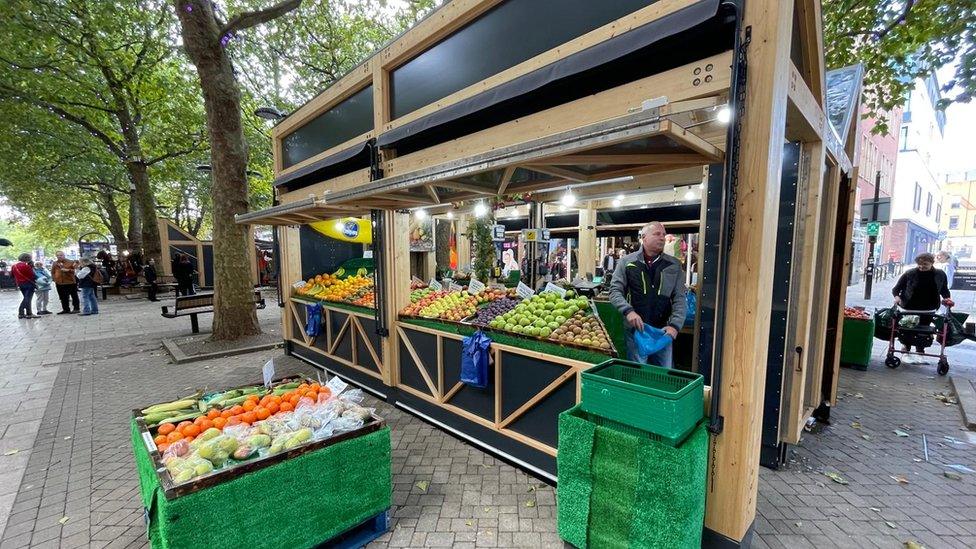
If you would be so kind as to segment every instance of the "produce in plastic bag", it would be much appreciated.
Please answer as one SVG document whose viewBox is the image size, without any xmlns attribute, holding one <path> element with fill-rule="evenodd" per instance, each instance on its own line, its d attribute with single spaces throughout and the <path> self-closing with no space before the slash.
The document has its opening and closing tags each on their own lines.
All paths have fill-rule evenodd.
<svg viewBox="0 0 976 549">
<path fill-rule="evenodd" d="M 182 457 L 189 453 L 190 449 L 190 443 L 182 439 L 171 444 L 163 453 L 162 458 L 163 463 L 166 463 L 167 459 L 171 457 Z"/>
<path fill-rule="evenodd" d="M 180 458 L 176 457 L 171 459 L 166 463 L 166 467 L 172 478 L 174 483 L 179 484 L 186 482 L 192 479 L 209 473 L 214 470 L 214 466 L 211 462 L 196 455 L 191 455 L 186 458 Z"/>
</svg>

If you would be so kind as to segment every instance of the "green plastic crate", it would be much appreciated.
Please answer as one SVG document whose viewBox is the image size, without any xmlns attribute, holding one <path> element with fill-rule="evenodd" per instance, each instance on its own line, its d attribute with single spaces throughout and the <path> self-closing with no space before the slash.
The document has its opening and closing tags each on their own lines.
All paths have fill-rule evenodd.
<svg viewBox="0 0 976 549">
<path fill-rule="evenodd" d="M 679 444 L 703 417 L 703 377 L 697 374 L 617 359 L 611 359 L 582 373 L 581 408 L 586 412 L 614 422 L 659 436 L 663 441 L 673 445 Z"/>
<path fill-rule="evenodd" d="M 863 367 L 867 367 L 872 355 L 873 343 L 873 338 L 875 330 L 875 323 L 873 319 L 861 320 L 863 319 L 844 318 L 841 344 L 840 363 Z"/>
</svg>

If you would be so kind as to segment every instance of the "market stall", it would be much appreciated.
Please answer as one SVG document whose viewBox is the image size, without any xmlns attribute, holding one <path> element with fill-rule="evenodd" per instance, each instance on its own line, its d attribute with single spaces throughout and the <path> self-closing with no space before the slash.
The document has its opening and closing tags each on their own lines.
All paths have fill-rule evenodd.
<svg viewBox="0 0 976 549">
<path fill-rule="evenodd" d="M 557 481 L 558 415 L 580 403 L 580 373 L 620 353 L 611 311 L 599 302 L 540 282 L 538 266 L 552 239 L 561 239 L 569 274 L 586 276 L 599 263 L 600 238 L 633 238 L 642 222 L 663 219 L 686 246 L 685 283 L 697 287 L 695 316 L 679 339 L 691 342 L 687 368 L 705 375 L 710 456 L 705 539 L 714 544 L 747 542 L 754 511 L 762 417 L 786 426 L 773 437 L 775 446 L 799 440 L 793 426 L 821 401 L 820 376 L 837 365 L 825 335 L 831 311 L 809 306 L 839 299 L 834 284 L 819 284 L 840 270 L 816 258 L 834 257 L 834 235 L 850 217 L 835 197 L 848 188 L 849 154 L 825 121 L 818 3 L 753 2 L 747 7 L 717 0 L 559 4 L 521 0 L 453 0 L 275 126 L 276 206 L 238 217 L 240 223 L 277 224 L 282 251 L 281 281 L 295 284 L 285 300 L 284 331 L 289 352 L 374 391 L 392 403 L 546 479 Z M 368 218 L 372 228 L 373 308 L 308 298 L 318 272 L 307 268 L 322 254 L 309 247 L 309 224 L 341 216 Z M 693 195 L 695 206 L 671 204 L 642 218 L 614 219 L 605 202 L 652 192 Z M 479 329 L 492 339 L 486 383 L 462 380 L 462 341 Z M 524 287 L 513 296 L 495 269 L 506 249 L 517 255 Z M 772 329 L 784 329 L 805 352 L 795 355 L 770 347 Z M 485 47 L 522 28 L 526 39 L 485 57 Z M 794 227 L 797 246 L 780 273 L 780 253 L 766 253 L 792 239 L 785 228 Z M 791 180 L 803 201 L 779 208 L 782 182 Z M 310 304 L 324 309 L 321 333 L 308 335 Z M 559 25 L 548 25 L 551 10 L 573 14 Z M 438 220 L 452 243 L 438 253 Z M 577 209 L 571 223 L 547 223 L 569 213 Z M 787 280 L 784 302 L 772 301 Z M 804 153 L 790 164 L 789 146 Z M 829 223 L 796 223 L 811 216 Z M 767 367 L 782 383 L 767 379 Z"/>
</svg>

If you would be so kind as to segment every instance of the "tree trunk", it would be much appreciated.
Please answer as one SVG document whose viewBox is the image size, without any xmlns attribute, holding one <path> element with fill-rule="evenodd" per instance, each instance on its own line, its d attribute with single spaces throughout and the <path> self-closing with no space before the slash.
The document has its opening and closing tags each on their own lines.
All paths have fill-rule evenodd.
<svg viewBox="0 0 976 549">
<path fill-rule="evenodd" d="M 261 332 L 254 305 L 248 253 L 248 226 L 236 224 L 234 215 L 248 211 L 246 172 L 248 153 L 241 120 L 240 93 L 231 62 L 220 42 L 219 29 L 210 1 L 192 0 L 173 0 L 181 25 L 184 46 L 199 75 L 204 99 L 211 147 L 214 262 L 214 313 L 212 338 L 216 340 L 236 339 Z"/>
<path fill-rule="evenodd" d="M 130 179 L 135 188 L 131 196 L 136 203 L 137 220 L 141 225 L 138 232 L 141 238 L 143 257 L 147 260 L 152 257 L 158 264 L 161 260 L 161 244 L 157 221 L 155 201 L 149 179 L 148 168 L 144 162 L 140 160 L 130 160 L 126 164 Z"/>
<path fill-rule="evenodd" d="M 142 249 L 142 243 L 141 227 L 142 227 L 140 211 L 137 199 L 134 192 L 130 192 L 128 196 L 128 216 L 129 222 L 127 230 L 127 234 L 128 246 L 134 249 Z"/>
<path fill-rule="evenodd" d="M 114 193 L 111 188 L 104 185 L 99 185 L 98 197 L 97 200 L 101 208 L 105 213 L 104 218 L 106 226 L 113 238 L 119 250 L 128 249 L 130 241 L 126 233 L 125 227 L 116 203 Z"/>
</svg>

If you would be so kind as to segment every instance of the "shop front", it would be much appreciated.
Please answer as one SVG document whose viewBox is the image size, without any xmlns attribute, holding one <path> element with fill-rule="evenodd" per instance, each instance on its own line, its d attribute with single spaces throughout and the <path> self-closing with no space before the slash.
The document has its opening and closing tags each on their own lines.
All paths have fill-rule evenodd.
<svg viewBox="0 0 976 549">
<path fill-rule="evenodd" d="M 652 220 L 663 223 L 669 235 L 665 252 L 677 258 L 691 296 L 688 317 L 675 342 L 675 365 L 704 376 L 709 458 L 704 544 L 746 544 L 754 516 L 760 443 L 780 454 L 815 408 L 833 401 L 839 316 L 833 305 L 846 285 L 851 210 L 849 145 L 825 122 L 821 48 L 815 3 L 797 2 L 797 27 L 792 4 L 753 2 L 743 9 L 733 1 L 573 2 L 573 15 L 553 26 L 545 2 L 453 0 L 275 126 L 276 206 L 237 217 L 239 223 L 276 225 L 284 294 L 283 322 L 287 351 L 549 481 L 558 482 L 559 415 L 580 403 L 581 373 L 616 356 L 625 356 L 622 316 L 607 300 L 608 272 L 621 250 L 636 249 L 639 230 Z M 461 366 L 465 338 L 480 331 L 492 340 L 486 381 L 473 383 Z M 528 37 L 494 56 L 483 56 L 485 48 L 524 26 Z"/>
</svg>

